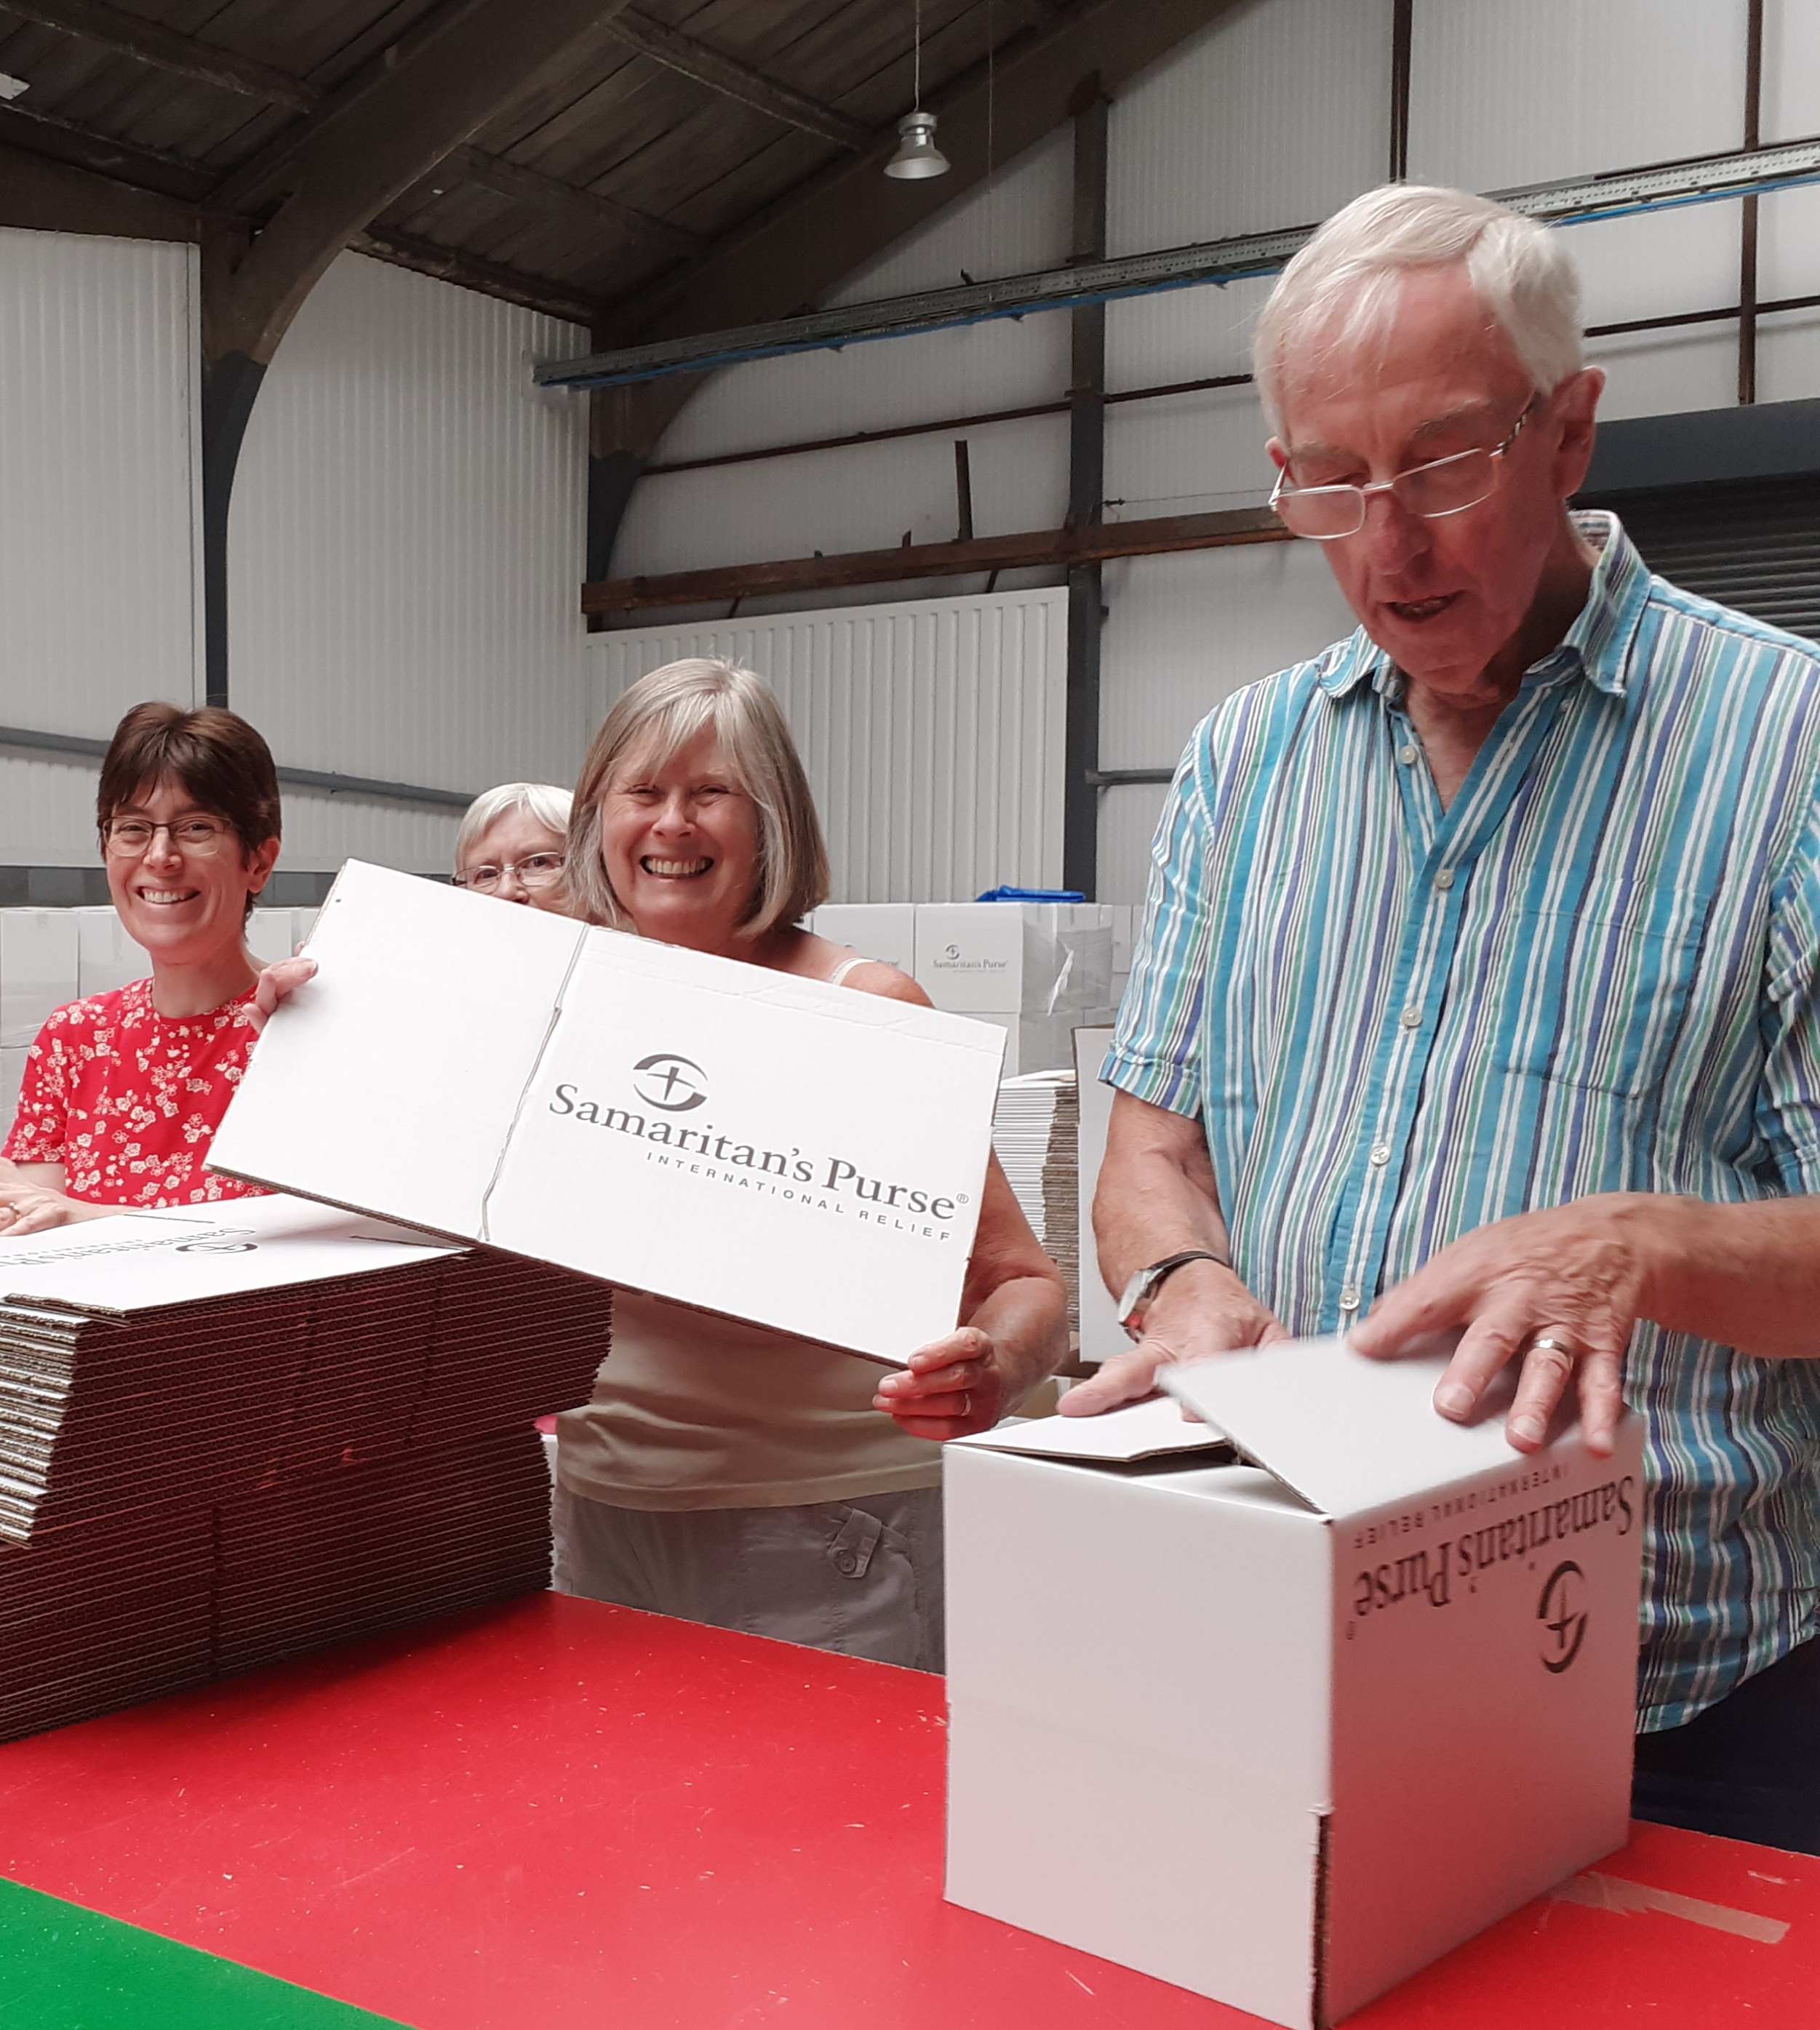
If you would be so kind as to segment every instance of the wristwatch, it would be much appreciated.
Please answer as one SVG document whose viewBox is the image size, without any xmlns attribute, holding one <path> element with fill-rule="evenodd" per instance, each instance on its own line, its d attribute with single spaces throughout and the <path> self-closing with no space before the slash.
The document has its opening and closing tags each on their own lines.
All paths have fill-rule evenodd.
<svg viewBox="0 0 1820 2030">
<path fill-rule="evenodd" d="M 1204 1260 L 1229 1266 L 1223 1256 L 1208 1250 L 1189 1250 L 1178 1253 L 1137 1271 L 1127 1283 L 1118 1302 L 1119 1323 L 1134 1342 L 1141 1337 L 1143 1317 L 1159 1288 L 1176 1270 L 1190 1262 Z"/>
</svg>

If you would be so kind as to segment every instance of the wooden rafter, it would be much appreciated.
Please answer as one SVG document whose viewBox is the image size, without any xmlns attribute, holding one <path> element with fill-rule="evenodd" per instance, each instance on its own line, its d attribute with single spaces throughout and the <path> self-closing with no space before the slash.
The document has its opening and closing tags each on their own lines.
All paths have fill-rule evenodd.
<svg viewBox="0 0 1820 2030">
<path fill-rule="evenodd" d="M 872 128 L 642 13 L 628 7 L 615 17 L 610 35 L 658 63 L 715 91 L 750 106 L 783 123 L 854 151 L 868 146 L 875 136 Z"/>
<path fill-rule="evenodd" d="M 307 113 L 314 110 L 323 98 L 321 91 L 280 70 L 99 0 L 4 0 L 4 12 L 134 59 L 157 69 L 261 101 Z"/>
<path fill-rule="evenodd" d="M 582 589 L 582 611 L 591 615 L 683 608 L 744 599 L 1028 568 L 1067 568 L 1116 558 L 1172 553 L 1215 547 L 1290 540 L 1289 532 L 1269 508 L 1255 508 L 1078 526 L 938 544 L 916 545 L 588 583 Z"/>
</svg>

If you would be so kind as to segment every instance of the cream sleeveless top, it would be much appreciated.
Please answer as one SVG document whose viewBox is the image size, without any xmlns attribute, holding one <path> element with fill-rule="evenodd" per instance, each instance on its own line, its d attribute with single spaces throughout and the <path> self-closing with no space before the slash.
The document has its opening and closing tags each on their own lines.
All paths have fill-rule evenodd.
<svg viewBox="0 0 1820 2030">
<path fill-rule="evenodd" d="M 906 1435 L 870 1401 L 884 1370 L 868 1361 L 672 1302 L 622 1288 L 616 1293 L 611 1348 L 588 1404 L 558 1418 L 558 1482 L 570 1492 L 612 1505 L 649 1511 L 798 1505 L 932 1486 L 941 1481 L 940 1447 Z M 855 956 L 830 976 L 839 985 L 865 959 Z"/>
</svg>

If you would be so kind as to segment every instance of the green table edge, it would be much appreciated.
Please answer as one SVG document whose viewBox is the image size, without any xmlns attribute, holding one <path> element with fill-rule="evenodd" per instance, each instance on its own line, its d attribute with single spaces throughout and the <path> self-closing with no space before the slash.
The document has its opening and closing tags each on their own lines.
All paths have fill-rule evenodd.
<svg viewBox="0 0 1820 2030">
<path fill-rule="evenodd" d="M 0 1877 L 0 2024 L 6 2030 L 408 2030 L 409 2027 Z"/>
</svg>

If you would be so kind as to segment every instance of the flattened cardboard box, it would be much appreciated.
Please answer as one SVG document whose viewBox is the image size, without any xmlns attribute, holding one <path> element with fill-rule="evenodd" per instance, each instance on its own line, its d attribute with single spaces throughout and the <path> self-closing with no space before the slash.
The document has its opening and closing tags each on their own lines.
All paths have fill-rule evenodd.
<svg viewBox="0 0 1820 2030">
<path fill-rule="evenodd" d="M 597 928 L 352 861 L 337 880 L 308 944 L 320 972 L 270 1023 L 214 1143 L 210 1167 L 300 1195 L 530 1256 L 891 1363 L 954 1328 L 984 1179 L 1003 1039 L 993 1029 L 917 1007 Z"/>
<path fill-rule="evenodd" d="M 1157 1407 L 1002 1429 L 946 1448 L 947 1652 L 951 1739 L 947 1896 L 958 1903 L 1300 2030 L 1334 2021 L 1622 1842 L 1628 1834 L 1643 1518 L 1639 1423 L 1627 1417 L 1613 1458 L 1595 1459 L 1569 1428 L 1532 1456 L 1508 1448 L 1497 1406 L 1470 1429 L 1444 1423 L 1428 1400 L 1445 1357 L 1372 1364 L 1331 1340 L 1285 1344 L 1177 1370 L 1171 1387 L 1240 1449 L 1158 1458 Z"/>
</svg>

